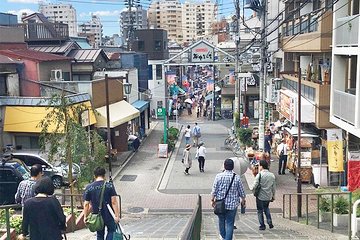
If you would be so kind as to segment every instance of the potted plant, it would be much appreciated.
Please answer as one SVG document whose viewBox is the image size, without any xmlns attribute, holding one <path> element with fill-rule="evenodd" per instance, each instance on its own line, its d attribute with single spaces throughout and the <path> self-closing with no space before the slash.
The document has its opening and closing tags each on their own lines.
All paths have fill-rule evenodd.
<svg viewBox="0 0 360 240">
<path fill-rule="evenodd" d="M 348 222 L 349 207 L 349 203 L 347 199 L 342 196 L 340 196 L 335 199 L 334 208 L 334 226 L 347 226 Z"/>
<path fill-rule="evenodd" d="M 322 222 L 326 222 L 331 220 L 330 203 L 330 199 L 327 197 L 322 196 L 321 198 L 320 196 L 319 208 L 320 212 L 319 221 Z"/>
</svg>

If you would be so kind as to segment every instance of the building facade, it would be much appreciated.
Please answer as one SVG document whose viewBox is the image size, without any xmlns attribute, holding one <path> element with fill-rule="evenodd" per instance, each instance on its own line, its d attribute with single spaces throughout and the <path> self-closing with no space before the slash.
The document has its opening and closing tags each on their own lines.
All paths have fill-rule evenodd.
<svg viewBox="0 0 360 240">
<path fill-rule="evenodd" d="M 153 1 L 149 7 L 148 12 L 148 20 L 150 29 L 155 29 L 160 28 L 166 30 L 168 33 L 168 37 L 170 41 L 175 41 L 181 43 L 183 42 L 182 18 L 182 8 L 181 3 L 177 0 L 161 0 L 159 1 Z"/>
<path fill-rule="evenodd" d="M 102 41 L 103 27 L 99 17 L 95 16 L 97 15 L 92 15 L 91 18 L 91 20 L 80 25 L 79 26 L 79 35 L 83 36 L 88 37 L 89 40 L 91 45 L 95 48 L 97 48 L 102 45 Z"/>
<path fill-rule="evenodd" d="M 68 25 L 69 32 L 69 36 L 77 36 L 77 24 L 76 9 L 70 4 L 64 4 L 60 3 L 62 4 L 40 4 L 39 7 L 39 11 L 51 21 L 51 22 L 56 23 L 63 23 Z"/>
<path fill-rule="evenodd" d="M 130 30 L 132 27 L 133 31 L 139 29 L 147 29 L 148 25 L 147 18 L 147 11 L 140 6 L 138 7 L 132 7 L 130 12 L 129 9 L 130 8 L 126 8 L 121 11 L 120 16 L 120 36 L 125 44 L 127 43 L 129 29 Z"/>
<path fill-rule="evenodd" d="M 334 6 L 334 12 L 333 23 L 334 27 L 332 45 L 333 49 L 332 56 L 331 88 L 330 109 L 330 121 L 351 135 L 356 136 L 355 145 L 359 145 L 360 139 L 360 60 L 360 38 L 359 1 L 339 0 Z M 349 143 L 349 147 L 354 144 Z"/>
</svg>

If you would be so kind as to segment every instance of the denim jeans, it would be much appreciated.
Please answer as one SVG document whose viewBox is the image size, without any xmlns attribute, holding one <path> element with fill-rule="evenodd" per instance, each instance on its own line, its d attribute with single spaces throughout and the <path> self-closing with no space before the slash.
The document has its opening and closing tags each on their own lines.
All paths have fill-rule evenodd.
<svg viewBox="0 0 360 240">
<path fill-rule="evenodd" d="M 278 174 L 282 174 L 280 173 L 284 174 L 286 169 L 287 163 L 287 155 L 282 155 L 281 157 L 280 155 L 279 162 Z"/>
<path fill-rule="evenodd" d="M 190 137 L 185 137 L 185 144 L 190 144 Z"/>
<path fill-rule="evenodd" d="M 233 231 L 234 227 L 235 217 L 237 213 L 237 208 L 236 208 L 232 210 L 226 210 L 225 214 L 221 215 L 218 215 L 219 221 L 219 230 L 221 237 L 225 240 L 232 240 L 233 238 Z"/>
<path fill-rule="evenodd" d="M 263 214 L 264 212 L 267 220 L 267 222 L 270 226 L 272 223 L 272 221 L 270 213 L 269 206 L 270 201 L 263 201 L 257 198 L 256 199 L 256 204 L 258 217 L 259 223 L 261 228 L 265 228 L 264 216 Z"/>
<path fill-rule="evenodd" d="M 104 229 L 97 231 L 97 240 L 105 240 L 105 228 L 106 226 L 107 230 L 106 240 L 112 240 L 113 238 L 113 234 L 116 230 L 116 225 L 113 219 L 110 215 L 110 213 L 105 213 L 103 214 L 102 214 L 104 221 Z"/>
</svg>

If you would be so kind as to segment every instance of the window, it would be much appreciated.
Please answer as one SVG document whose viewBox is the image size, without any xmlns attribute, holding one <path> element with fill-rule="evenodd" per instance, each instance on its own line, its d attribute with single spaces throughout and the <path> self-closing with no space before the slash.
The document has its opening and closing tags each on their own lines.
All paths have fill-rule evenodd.
<svg viewBox="0 0 360 240">
<path fill-rule="evenodd" d="M 152 65 L 148 65 L 148 80 L 153 80 L 153 70 Z"/>
<path fill-rule="evenodd" d="M 145 45 L 144 41 L 138 41 L 138 50 L 140 51 L 144 51 L 145 49 Z"/>
<path fill-rule="evenodd" d="M 1 170 L 0 177 L 0 181 L 3 182 L 17 182 L 17 180 L 15 175 L 13 171 L 9 170 L 1 169 L 0 172 Z"/>
<path fill-rule="evenodd" d="M 40 149 L 39 142 L 39 137 L 37 136 L 15 136 L 15 140 L 16 146 L 21 146 L 23 150 L 24 149 Z"/>
<path fill-rule="evenodd" d="M 156 65 L 156 80 L 161 80 L 162 78 L 162 65 Z"/>
<path fill-rule="evenodd" d="M 4 75 L 0 75 L 0 96 L 6 96 L 7 94 L 6 80 L 6 76 Z"/>
<path fill-rule="evenodd" d="M 161 51 L 162 49 L 162 45 L 161 47 L 162 41 L 156 40 L 155 43 L 154 49 L 157 51 Z"/>
</svg>

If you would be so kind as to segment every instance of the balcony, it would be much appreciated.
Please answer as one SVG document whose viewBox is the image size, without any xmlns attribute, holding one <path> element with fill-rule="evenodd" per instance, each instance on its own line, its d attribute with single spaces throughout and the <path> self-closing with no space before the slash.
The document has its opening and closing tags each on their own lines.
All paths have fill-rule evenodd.
<svg viewBox="0 0 360 240">
<path fill-rule="evenodd" d="M 333 14 L 331 10 L 323 10 L 315 12 L 301 16 L 298 18 L 287 22 L 282 25 L 282 31 L 281 48 L 286 52 L 324 52 L 331 51 L 330 45 L 332 44 L 332 20 Z"/>
<path fill-rule="evenodd" d="M 356 95 L 337 90 L 334 90 L 333 95 L 334 93 L 333 99 L 337 99 L 333 102 L 332 107 L 333 111 L 333 115 L 352 125 L 356 124 L 355 123 L 355 117 L 354 106 L 356 106 Z"/>
<path fill-rule="evenodd" d="M 335 35 L 335 43 L 336 47 L 357 47 L 359 44 L 359 24 L 360 20 L 359 15 L 356 15 L 350 16 L 337 19 L 336 18 Z"/>
<path fill-rule="evenodd" d="M 23 27 L 24 31 L 25 39 L 25 41 L 40 41 L 63 40 L 67 40 L 69 37 L 68 25 L 67 24 L 59 23 L 27 23 L 23 24 L 18 24 L 19 27 Z"/>
</svg>

